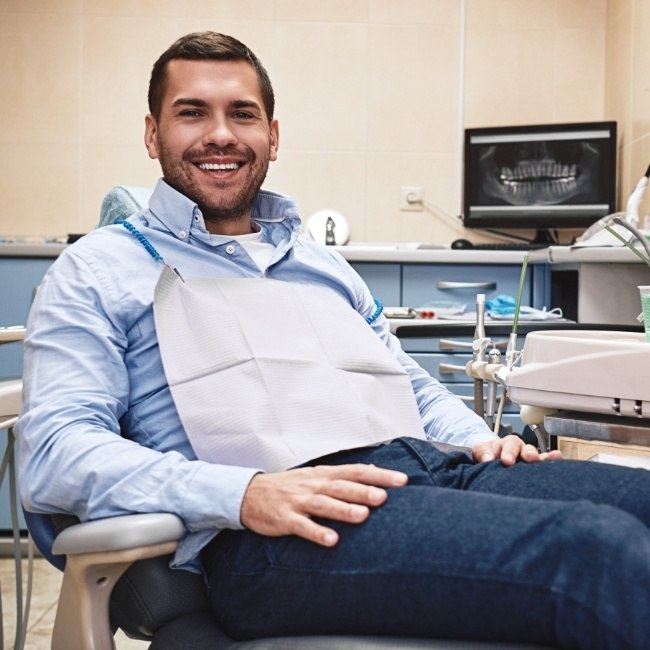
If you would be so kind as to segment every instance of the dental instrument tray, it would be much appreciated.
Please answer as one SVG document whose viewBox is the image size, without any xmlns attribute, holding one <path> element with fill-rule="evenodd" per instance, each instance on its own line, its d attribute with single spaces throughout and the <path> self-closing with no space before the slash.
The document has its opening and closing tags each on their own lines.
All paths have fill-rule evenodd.
<svg viewBox="0 0 650 650">
<path fill-rule="evenodd" d="M 513 367 L 506 380 L 507 389 L 511 400 L 518 404 L 566 410 L 636 418 L 650 418 L 650 343 L 646 342 L 642 332 L 589 330 L 564 330 L 531 331 L 526 337 L 520 367 Z"/>
</svg>

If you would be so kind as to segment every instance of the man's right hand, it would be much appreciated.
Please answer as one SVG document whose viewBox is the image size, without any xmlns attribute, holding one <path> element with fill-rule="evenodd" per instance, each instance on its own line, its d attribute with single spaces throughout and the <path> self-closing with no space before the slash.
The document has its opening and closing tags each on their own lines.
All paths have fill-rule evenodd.
<svg viewBox="0 0 650 650">
<path fill-rule="evenodd" d="M 370 508 L 380 506 L 388 496 L 385 488 L 405 486 L 408 476 L 401 472 L 379 468 L 373 465 L 349 464 L 350 465 L 305 467 L 276 473 L 259 473 L 252 478 L 245 493 L 241 509 L 241 523 L 252 531 L 269 536 L 296 535 L 327 547 L 334 546 L 338 541 L 338 534 L 332 529 L 315 522 L 312 517 L 324 518 L 347 523 L 361 523 L 369 516 Z"/>
</svg>

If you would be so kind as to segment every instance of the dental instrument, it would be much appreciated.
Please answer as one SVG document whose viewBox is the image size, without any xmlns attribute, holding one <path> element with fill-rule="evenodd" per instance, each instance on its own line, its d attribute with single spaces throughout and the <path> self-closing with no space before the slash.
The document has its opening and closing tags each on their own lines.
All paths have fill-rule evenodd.
<svg viewBox="0 0 650 650">
<path fill-rule="evenodd" d="M 628 200 L 626 208 L 626 214 L 625 218 L 628 224 L 629 224 L 636 228 L 639 228 L 639 207 L 644 196 L 650 177 L 650 165 L 645 174 L 638 182 Z"/>
</svg>

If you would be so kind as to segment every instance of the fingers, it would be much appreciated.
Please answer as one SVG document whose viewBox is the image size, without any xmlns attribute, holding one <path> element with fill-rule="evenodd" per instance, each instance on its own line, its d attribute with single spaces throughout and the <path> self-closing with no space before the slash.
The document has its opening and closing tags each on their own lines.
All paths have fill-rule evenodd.
<svg viewBox="0 0 650 650">
<path fill-rule="evenodd" d="M 328 547 L 337 543 L 339 537 L 334 530 L 313 521 L 313 517 L 355 524 L 363 522 L 369 515 L 370 509 L 384 503 L 388 495 L 386 488 L 404 486 L 409 478 L 403 473 L 367 465 L 353 465 L 309 467 L 269 474 L 258 473 L 251 479 L 242 502 L 240 517 L 242 525 L 258 533 L 271 536 L 294 534 Z"/>
<path fill-rule="evenodd" d="M 368 485 L 383 487 L 400 487 L 404 485 L 408 482 L 408 476 L 402 472 L 377 467 L 373 465 L 357 464 L 348 464 L 350 465 L 328 466 L 317 466 L 310 468 L 317 475 L 321 475 L 330 479 L 342 479 Z"/>
<path fill-rule="evenodd" d="M 528 462 L 537 462 L 547 460 L 558 460 L 562 458 L 562 453 L 556 450 L 548 452 L 540 453 L 537 448 L 532 445 L 524 443 L 522 439 L 515 435 L 511 435 L 504 438 L 500 438 L 490 441 L 477 444 L 472 450 L 472 454 L 475 461 L 480 462 L 488 462 L 499 458 L 503 465 L 509 466 L 514 464 L 519 459 Z"/>
</svg>

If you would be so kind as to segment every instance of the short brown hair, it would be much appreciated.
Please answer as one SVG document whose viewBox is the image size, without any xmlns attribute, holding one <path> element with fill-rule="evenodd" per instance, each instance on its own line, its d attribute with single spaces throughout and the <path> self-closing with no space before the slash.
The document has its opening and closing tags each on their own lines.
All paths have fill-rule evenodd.
<svg viewBox="0 0 650 650">
<path fill-rule="evenodd" d="M 269 121 L 273 118 L 275 101 L 272 85 L 268 74 L 255 54 L 245 45 L 233 37 L 215 32 L 207 31 L 191 33 L 180 38 L 169 47 L 158 59 L 153 66 L 148 91 L 148 104 L 150 113 L 157 119 L 159 118 L 165 86 L 167 63 L 173 59 L 206 60 L 244 60 L 251 64 L 256 72 L 259 82 L 264 107 Z"/>
</svg>

